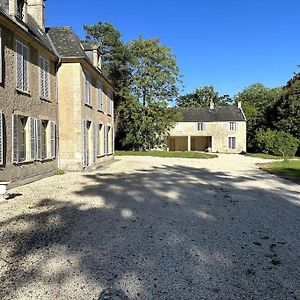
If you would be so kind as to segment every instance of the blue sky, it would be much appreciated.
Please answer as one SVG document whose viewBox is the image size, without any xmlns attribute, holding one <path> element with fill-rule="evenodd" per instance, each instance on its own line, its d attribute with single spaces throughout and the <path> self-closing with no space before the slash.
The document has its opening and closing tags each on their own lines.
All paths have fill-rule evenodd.
<svg viewBox="0 0 300 300">
<path fill-rule="evenodd" d="M 192 91 L 196 88 L 206 85 L 213 85 L 220 94 L 228 94 L 232 96 L 250 84 L 260 82 L 269 87 L 274 87 L 284 85 L 297 69 L 297 64 L 300 64 L 300 31 L 299 22 L 300 0 L 212 0 L 208 1 L 200 0 L 109 0 L 105 1 L 99 0 L 73 1 L 69 0 L 57 1 L 47 0 L 46 5 L 46 25 L 51 26 L 71 26 L 80 37 L 84 37 L 83 24 L 95 24 L 99 21 L 112 23 L 122 33 L 124 41 L 128 41 L 141 35 L 145 38 L 156 37 L 161 38 L 161 43 L 172 48 L 176 56 L 185 86 L 183 93 Z"/>
</svg>

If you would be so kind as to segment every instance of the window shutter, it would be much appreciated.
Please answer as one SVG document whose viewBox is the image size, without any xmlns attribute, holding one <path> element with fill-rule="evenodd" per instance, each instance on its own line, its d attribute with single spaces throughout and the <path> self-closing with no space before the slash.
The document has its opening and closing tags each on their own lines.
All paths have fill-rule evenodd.
<svg viewBox="0 0 300 300">
<path fill-rule="evenodd" d="M 102 125 L 98 124 L 96 130 L 96 152 L 97 156 L 100 156 L 100 130 L 101 126 Z"/>
<path fill-rule="evenodd" d="M 88 138 L 87 125 L 87 121 L 85 120 L 83 120 L 82 126 L 83 142 L 83 167 L 86 167 L 88 164 Z"/>
<path fill-rule="evenodd" d="M 40 120 L 36 120 L 36 146 L 37 152 L 36 159 L 41 160 L 42 158 L 42 121 Z"/>
<path fill-rule="evenodd" d="M 239 127 L 239 123 L 237 121 L 235 124 L 235 131 L 238 131 Z"/>
<path fill-rule="evenodd" d="M 51 98 L 49 96 L 49 89 L 50 91 L 49 84 L 49 62 L 48 60 L 44 60 L 44 86 L 45 84 L 44 91 L 45 95 L 43 96 L 47 99 Z"/>
<path fill-rule="evenodd" d="M 230 122 L 226 122 L 224 125 L 224 129 L 227 131 L 231 130 L 230 129 Z"/>
<path fill-rule="evenodd" d="M 107 127 L 108 126 L 104 125 L 104 154 L 107 154 Z"/>
<path fill-rule="evenodd" d="M 0 112 L 0 165 L 3 165 L 4 161 L 4 157 L 3 156 L 4 152 L 3 149 L 4 145 L 3 140 L 3 114 L 4 113 Z"/>
<path fill-rule="evenodd" d="M 23 59 L 22 55 L 23 51 L 23 48 L 21 43 L 17 41 L 16 44 L 16 52 L 17 61 L 16 59 L 17 76 L 17 80 L 16 85 L 17 83 L 17 89 L 22 90 L 23 88 Z"/>
<path fill-rule="evenodd" d="M 203 122 L 203 131 L 207 131 L 207 123 L 205 122 Z"/>
<path fill-rule="evenodd" d="M 21 45 L 23 46 L 23 91 L 28 91 L 28 64 L 27 66 L 28 60 L 28 49 L 25 45 Z"/>
<path fill-rule="evenodd" d="M 19 119 L 18 115 L 14 114 L 12 115 L 13 133 L 13 149 L 12 154 L 13 152 L 13 158 L 12 156 L 13 163 L 18 163 L 19 161 L 19 140 L 18 136 L 19 130 Z"/>
<path fill-rule="evenodd" d="M 0 26 L 0 81 L 2 84 L 3 78 L 3 73 L 2 69 L 3 65 L 3 56 L 2 41 L 2 30 Z"/>
<path fill-rule="evenodd" d="M 33 162 L 34 159 L 35 161 L 37 157 L 36 153 L 37 151 L 36 142 L 36 119 L 32 118 L 30 118 L 30 157 Z"/>
<path fill-rule="evenodd" d="M 101 82 L 99 82 L 98 85 L 98 109 L 102 111 L 103 109 L 102 97 L 102 93 L 103 87 Z"/>
<path fill-rule="evenodd" d="M 44 84 L 44 60 L 40 55 L 39 63 L 40 61 L 40 96 L 43 97 L 44 97 L 45 93 Z"/>
<path fill-rule="evenodd" d="M 94 121 L 93 124 L 93 161 L 94 165 L 96 163 L 97 155 L 97 133 L 98 123 L 97 125 Z"/>
<path fill-rule="evenodd" d="M 50 151 L 51 157 L 53 160 L 56 156 L 56 125 L 54 121 L 50 121 Z"/>
</svg>

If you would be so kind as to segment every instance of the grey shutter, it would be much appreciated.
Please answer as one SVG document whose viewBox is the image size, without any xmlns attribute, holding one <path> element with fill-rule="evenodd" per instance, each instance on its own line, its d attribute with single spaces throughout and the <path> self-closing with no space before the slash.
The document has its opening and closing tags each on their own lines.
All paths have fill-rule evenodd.
<svg viewBox="0 0 300 300">
<path fill-rule="evenodd" d="M 3 65 L 3 56 L 2 41 L 2 31 L 0 26 L 0 81 L 2 84 L 3 78 L 3 73 L 2 69 Z"/>
<path fill-rule="evenodd" d="M 19 140 L 18 136 L 19 132 L 19 116 L 15 114 L 12 115 L 13 134 L 13 147 L 12 156 L 13 163 L 18 163 L 19 161 Z"/>
<path fill-rule="evenodd" d="M 98 109 L 102 111 L 103 109 L 102 94 L 103 87 L 101 82 L 99 82 L 98 85 Z"/>
<path fill-rule="evenodd" d="M 28 49 L 24 44 L 23 47 L 23 91 L 28 91 Z"/>
<path fill-rule="evenodd" d="M 41 160 L 42 158 L 42 121 L 40 120 L 36 120 L 36 147 L 37 151 L 36 158 L 37 160 Z"/>
<path fill-rule="evenodd" d="M 50 154 L 52 159 L 54 159 L 56 156 L 56 125 L 54 121 L 50 121 Z"/>
<path fill-rule="evenodd" d="M 97 125 L 94 121 L 93 123 L 93 162 L 95 165 L 97 158 L 97 131 L 98 123 Z"/>
<path fill-rule="evenodd" d="M 40 55 L 40 60 L 39 58 L 40 64 L 40 96 L 44 98 L 45 96 L 45 90 L 44 73 L 44 60 Z"/>
<path fill-rule="evenodd" d="M 50 91 L 49 84 L 49 62 L 48 60 L 44 60 L 44 80 L 45 88 L 44 86 L 45 94 L 45 98 L 47 99 L 51 98 L 49 96 L 49 89 Z"/>
<path fill-rule="evenodd" d="M 205 122 L 203 122 L 203 131 L 207 131 L 207 123 Z"/>
<path fill-rule="evenodd" d="M 4 162 L 3 153 L 4 155 L 3 146 L 4 148 L 3 141 L 3 114 L 4 113 L 0 112 L 0 163 L 2 166 Z"/>
<path fill-rule="evenodd" d="M 33 162 L 34 159 L 35 161 L 37 157 L 36 138 L 36 119 L 32 118 L 30 118 L 30 157 Z"/>
<path fill-rule="evenodd" d="M 224 125 L 224 129 L 227 131 L 230 131 L 230 122 L 226 122 Z"/>
<path fill-rule="evenodd" d="M 107 127 L 108 126 L 104 125 L 104 154 L 107 154 Z"/>
<path fill-rule="evenodd" d="M 238 131 L 239 127 L 239 123 L 237 122 L 235 122 L 235 131 Z"/>
<path fill-rule="evenodd" d="M 16 57 L 17 57 L 16 61 L 16 65 L 17 73 L 16 71 L 17 77 L 16 81 L 17 89 L 22 90 L 23 90 L 23 55 L 22 57 L 23 49 L 22 44 L 18 41 L 16 41 Z"/>
<path fill-rule="evenodd" d="M 85 120 L 83 120 L 82 127 L 83 146 L 83 167 L 86 167 L 88 164 L 88 138 L 87 125 L 87 121 Z"/>
</svg>

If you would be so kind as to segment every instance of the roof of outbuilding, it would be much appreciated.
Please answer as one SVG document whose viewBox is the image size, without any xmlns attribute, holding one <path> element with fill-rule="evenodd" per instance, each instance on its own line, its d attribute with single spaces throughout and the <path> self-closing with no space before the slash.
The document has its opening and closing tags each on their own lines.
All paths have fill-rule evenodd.
<svg viewBox="0 0 300 300">
<path fill-rule="evenodd" d="M 243 111 L 237 107 L 227 106 L 229 107 L 220 107 L 212 109 L 208 108 L 188 108 L 186 107 L 174 108 L 181 113 L 183 118 L 181 121 L 184 122 L 215 122 L 238 121 L 246 121 Z"/>
<path fill-rule="evenodd" d="M 71 27 L 49 27 L 51 28 L 46 28 L 46 31 L 50 38 L 59 56 L 64 57 L 87 57 L 81 45 L 81 42 L 77 35 L 74 33 Z"/>
</svg>

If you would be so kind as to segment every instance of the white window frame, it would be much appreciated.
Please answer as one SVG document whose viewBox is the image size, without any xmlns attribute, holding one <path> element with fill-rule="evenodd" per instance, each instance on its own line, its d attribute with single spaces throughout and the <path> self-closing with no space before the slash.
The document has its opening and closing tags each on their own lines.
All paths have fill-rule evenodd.
<svg viewBox="0 0 300 300">
<path fill-rule="evenodd" d="M 89 106 L 92 106 L 91 95 L 91 74 L 87 72 L 84 72 L 84 103 Z"/>
<path fill-rule="evenodd" d="M 39 79 L 40 85 L 40 98 L 42 99 L 49 100 L 50 98 L 50 64 L 49 60 L 45 58 L 41 55 L 39 55 L 39 69 L 40 75 Z"/>
<path fill-rule="evenodd" d="M 232 121 L 230 122 L 229 123 L 229 131 L 236 131 L 237 129 L 237 122 Z"/>
<path fill-rule="evenodd" d="M 23 43 L 19 40 L 16 39 L 15 46 L 16 44 L 16 89 L 21 92 L 28 93 L 29 93 L 29 66 L 28 62 L 29 58 L 29 47 Z M 19 73 L 19 59 L 21 59 L 20 64 L 21 62 L 21 66 L 20 75 Z M 18 44 L 21 48 L 21 53 L 18 52 Z M 22 77 L 20 79 L 19 75 L 20 76 Z"/>
<path fill-rule="evenodd" d="M 111 105 L 111 96 L 110 92 L 107 92 L 107 114 L 111 116 L 112 112 Z"/>
<path fill-rule="evenodd" d="M 228 137 L 228 148 L 231 150 L 236 150 L 237 145 L 236 142 L 236 137 Z"/>
<path fill-rule="evenodd" d="M 4 122 L 3 123 L 4 116 L 3 118 L 3 113 L 4 112 L 0 111 L 0 165 L 3 165 L 4 163 L 4 135 L 3 124 Z"/>
</svg>

